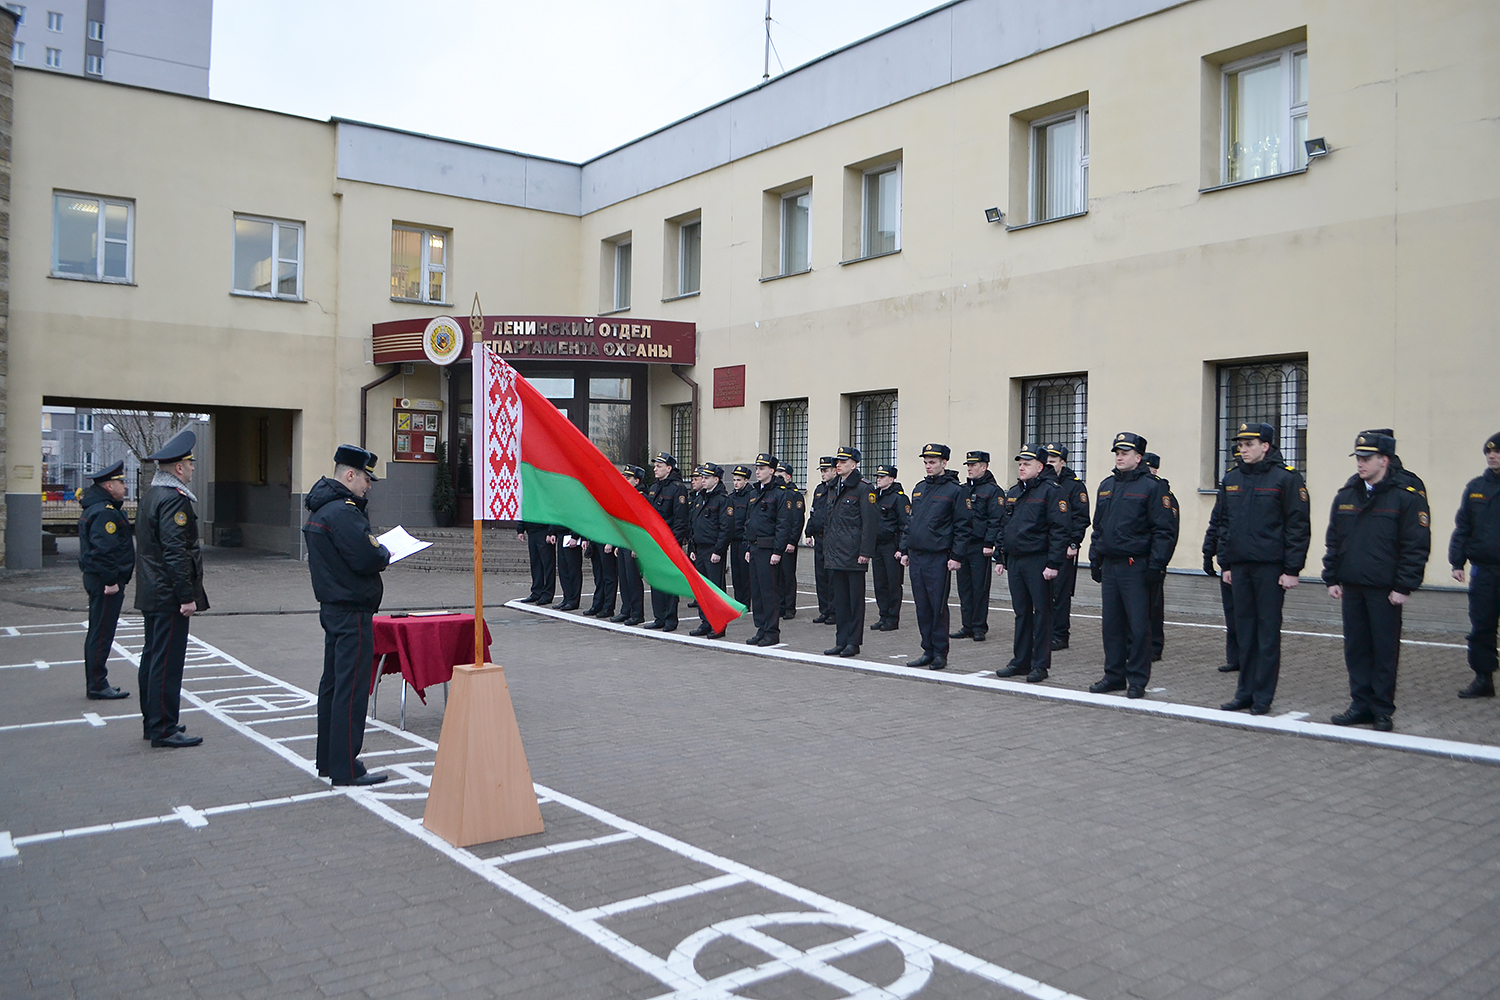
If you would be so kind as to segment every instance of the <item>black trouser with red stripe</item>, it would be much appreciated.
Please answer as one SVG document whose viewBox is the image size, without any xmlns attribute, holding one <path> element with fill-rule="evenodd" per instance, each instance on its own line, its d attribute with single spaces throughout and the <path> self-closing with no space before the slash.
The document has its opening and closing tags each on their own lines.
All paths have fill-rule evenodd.
<svg viewBox="0 0 1500 1000">
<path fill-rule="evenodd" d="M 362 748 L 373 665 L 373 612 L 352 610 L 347 606 L 324 603 L 320 605 L 320 621 L 325 633 L 324 669 L 318 687 L 318 722 L 316 756 L 318 774 L 330 777 L 335 782 L 348 782 L 365 773 L 365 767 L 356 760 Z"/>
<path fill-rule="evenodd" d="M 166 612 L 149 612 L 144 614 L 144 642 L 138 674 L 139 694 L 145 735 L 153 739 L 170 736 L 179 722 L 180 697 L 190 619 L 176 611 Z"/>
<path fill-rule="evenodd" d="M 86 639 L 84 660 L 86 683 L 86 693 L 95 693 L 110 687 L 107 674 L 107 661 L 110 655 L 124 598 L 124 587 L 120 587 L 114 594 L 105 594 L 102 587 L 88 589 L 89 605 L 89 621 Z"/>
</svg>

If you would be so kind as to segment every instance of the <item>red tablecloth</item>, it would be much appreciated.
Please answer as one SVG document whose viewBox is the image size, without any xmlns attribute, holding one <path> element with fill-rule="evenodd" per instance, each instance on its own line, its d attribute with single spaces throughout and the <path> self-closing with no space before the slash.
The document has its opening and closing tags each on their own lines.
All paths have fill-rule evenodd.
<svg viewBox="0 0 1500 1000">
<path fill-rule="evenodd" d="M 473 663 L 474 656 L 473 614 L 446 614 L 445 615 L 397 617 L 378 615 L 373 617 L 374 652 L 371 687 L 377 682 L 382 656 L 386 657 L 383 673 L 399 673 L 425 703 L 424 691 L 427 687 L 450 681 L 454 665 Z M 491 634 L 485 624 L 485 652 L 487 660 Z"/>
</svg>

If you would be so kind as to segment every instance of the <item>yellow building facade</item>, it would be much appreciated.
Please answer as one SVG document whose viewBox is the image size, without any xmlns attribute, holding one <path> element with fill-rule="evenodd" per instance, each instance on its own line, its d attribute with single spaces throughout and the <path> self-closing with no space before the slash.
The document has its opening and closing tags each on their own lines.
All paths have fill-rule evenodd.
<svg viewBox="0 0 1500 1000">
<path fill-rule="evenodd" d="M 777 449 L 801 468 L 850 441 L 917 480 L 923 441 L 992 452 L 1000 479 L 1024 437 L 1060 438 L 1076 449 L 1091 487 L 1110 469 L 1109 438 L 1123 429 L 1146 435 L 1183 507 L 1177 566 L 1195 567 L 1231 425 L 1252 418 L 1278 427 L 1286 456 L 1306 472 L 1319 532 L 1359 429 L 1393 427 L 1404 462 L 1427 481 L 1438 528 L 1428 582 L 1443 581 L 1447 517 L 1497 421 L 1487 367 L 1495 342 L 1500 130 L 1500 8 L 1484 0 L 1413 3 L 1342 0 L 1099 0 L 1091 5 L 961 0 L 859 43 L 584 164 L 569 164 L 336 120 L 326 123 L 24 70 L 17 74 L 12 206 L 7 563 L 28 565 L 38 481 L 25 478 L 42 403 L 130 401 L 213 413 L 213 524 L 238 526 L 247 545 L 297 552 L 298 505 L 340 441 L 360 438 L 387 455 L 397 398 L 442 402 L 442 438 L 461 428 L 460 374 L 422 362 L 384 364 L 372 341 L 379 324 L 452 315 L 465 322 L 475 292 L 491 316 L 572 316 L 617 323 L 695 323 L 692 364 L 526 363 L 523 373 L 575 383 L 571 418 L 585 426 L 614 375 L 630 380 L 640 426 L 621 461 L 650 444 L 725 463 Z M 130 280 L 58 274 L 59 197 L 128 206 Z M 290 295 L 243 293 L 235 249 L 284 222 L 297 240 Z M 379 521 L 418 523 L 431 465 L 397 468 Z M 418 267 L 420 281 L 396 286 L 397 257 Z"/>
</svg>

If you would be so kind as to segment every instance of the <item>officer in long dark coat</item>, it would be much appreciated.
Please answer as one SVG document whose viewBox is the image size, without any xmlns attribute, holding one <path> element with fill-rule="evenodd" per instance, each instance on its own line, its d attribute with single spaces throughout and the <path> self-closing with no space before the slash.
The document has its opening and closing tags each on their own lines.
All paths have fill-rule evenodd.
<svg viewBox="0 0 1500 1000">
<path fill-rule="evenodd" d="M 135 564 L 133 528 L 122 508 L 126 490 L 122 461 L 93 474 L 91 486 L 79 498 L 83 511 L 78 523 L 79 551 L 78 562 L 89 601 L 89 620 L 84 653 L 86 697 L 97 701 L 128 698 L 129 692 L 110 685 L 107 674 L 107 665 L 124 599 L 124 588 L 132 576 Z"/>
<path fill-rule="evenodd" d="M 1346 668 L 1350 679 L 1351 706 L 1330 721 L 1345 726 L 1369 723 L 1380 732 L 1392 730 L 1403 606 L 1421 585 L 1431 545 L 1430 516 L 1426 497 L 1417 478 L 1403 471 L 1393 435 L 1368 431 L 1355 438 L 1356 471 L 1334 497 L 1327 534 L 1322 578 L 1333 598 L 1341 601 Z"/>
<path fill-rule="evenodd" d="M 832 594 L 832 583 L 820 542 L 826 518 L 825 504 L 831 482 L 836 479 L 835 460 L 832 456 L 824 456 L 819 459 L 820 483 L 815 487 L 808 505 L 808 515 L 803 535 L 813 540 L 815 589 L 819 614 L 813 620 L 813 624 L 829 624 L 835 622 Z"/>
<path fill-rule="evenodd" d="M 877 631 L 898 631 L 904 593 L 904 567 L 896 557 L 897 543 L 905 531 L 910 515 L 910 502 L 897 478 L 898 468 L 893 465 L 881 465 L 876 467 L 877 506 L 881 519 L 877 535 L 876 556 L 872 563 L 874 588 L 879 620 L 870 629 Z"/>
<path fill-rule="evenodd" d="M 620 610 L 610 621 L 632 626 L 641 624 L 644 620 L 644 584 L 634 552 L 624 548 L 612 547 L 617 569 Z M 644 468 L 628 465 L 623 467 L 622 472 L 628 483 L 638 491 L 643 492 Z"/>
<path fill-rule="evenodd" d="M 190 616 L 209 608 L 203 585 L 202 555 L 194 495 L 189 488 L 195 464 L 192 451 L 196 443 L 196 433 L 185 429 L 145 460 L 158 462 L 158 469 L 138 511 L 135 609 L 144 612 L 144 641 L 138 676 L 144 735 L 155 748 L 182 748 L 202 744 L 202 737 L 187 737 L 178 721 L 182 680 Z"/>
<path fill-rule="evenodd" d="M 1128 698 L 1143 698 L 1151 669 L 1150 587 L 1164 575 L 1177 535 L 1177 519 L 1166 483 L 1151 474 L 1143 461 L 1147 440 L 1136 433 L 1117 433 L 1112 445 L 1116 470 L 1100 482 L 1095 494 L 1096 503 L 1090 547 L 1091 576 L 1102 585 L 1102 627 L 1105 661 L 1103 678 L 1088 689 L 1095 694 L 1126 689 Z"/>
<path fill-rule="evenodd" d="M 722 484 L 723 469 L 715 463 L 705 463 L 694 473 L 702 482 L 702 489 L 692 505 L 690 529 L 692 542 L 690 557 L 699 573 L 722 591 L 725 587 L 725 579 L 733 522 L 730 499 Z M 689 635 L 722 638 L 724 631 L 715 631 L 700 606 L 700 624 Z"/>
<path fill-rule="evenodd" d="M 1465 583 L 1465 565 L 1472 564 L 1468 600 L 1471 629 L 1467 638 L 1468 664 L 1475 676 L 1469 685 L 1458 693 L 1458 697 L 1466 699 L 1495 697 L 1494 675 L 1497 667 L 1497 627 L 1500 623 L 1500 434 L 1494 434 L 1485 442 L 1484 452 L 1487 468 L 1482 475 L 1469 481 L 1464 490 L 1455 519 L 1455 528 L 1450 541 L 1449 556 L 1453 579 Z"/>
<path fill-rule="evenodd" d="M 329 777 L 334 785 L 374 785 L 386 780 L 387 774 L 370 774 L 357 758 L 362 747 L 373 668 L 373 614 L 378 610 L 384 593 L 381 574 L 390 562 L 390 553 L 372 533 L 365 509 L 377 461 L 376 455 L 350 444 L 336 449 L 334 477 L 322 477 L 308 493 L 304 503 L 310 514 L 303 528 L 313 589 L 320 606 L 319 620 L 325 633 L 324 664 L 318 690 L 317 766 L 319 775 Z"/>
<path fill-rule="evenodd" d="M 1038 445 L 1024 446 L 1016 455 L 1018 482 L 1003 494 L 1005 507 L 995 540 L 996 574 L 1008 573 L 1012 604 L 1016 618 L 1012 657 L 1007 666 L 996 672 L 1001 678 L 1024 675 L 1028 683 L 1038 683 L 1049 677 L 1053 635 L 1051 619 L 1053 605 L 1051 591 L 1066 560 L 1071 528 L 1069 505 L 1045 461 L 1046 452 Z"/>
<path fill-rule="evenodd" d="M 776 569 L 780 606 L 780 618 L 790 620 L 796 617 L 798 594 L 797 566 L 798 558 L 798 542 L 803 534 L 807 512 L 805 494 L 795 483 L 790 465 L 783 460 L 779 463 L 776 474 L 792 498 L 794 522 L 792 537 L 785 547 L 782 558 Z"/>
<path fill-rule="evenodd" d="M 1240 460 L 1226 474 L 1221 485 L 1222 515 L 1219 520 L 1217 559 L 1225 568 L 1222 580 L 1233 588 L 1241 666 L 1234 698 L 1220 706 L 1227 711 L 1249 709 L 1252 715 L 1268 713 L 1279 678 L 1282 617 L 1285 591 L 1297 586 L 1306 558 L 1311 536 L 1309 496 L 1302 475 L 1279 461 L 1275 428 L 1265 423 L 1242 423 L 1239 428 Z"/>
<path fill-rule="evenodd" d="M 1003 492 L 989 468 L 990 452 L 975 449 L 966 454 L 966 504 L 970 513 L 970 530 L 968 543 L 957 573 L 957 583 L 961 612 L 961 628 L 950 633 L 950 638 L 969 638 L 975 641 L 985 641 L 988 629 L 988 618 L 991 587 L 991 562 L 996 546 L 995 535 L 1004 512 Z"/>
<path fill-rule="evenodd" d="M 660 515 L 679 546 L 686 548 L 689 541 L 688 487 L 682 480 L 675 456 L 663 451 L 653 457 L 652 468 L 654 479 L 647 491 L 647 499 Z M 651 593 L 653 620 L 643 626 L 648 629 L 658 629 L 669 632 L 675 631 L 678 625 L 679 596 L 653 587 Z"/>
<path fill-rule="evenodd" d="M 858 654 L 863 640 L 866 602 L 866 573 L 875 553 L 880 520 L 875 487 L 863 478 L 858 468 L 861 452 L 853 447 L 841 447 L 835 455 L 836 476 L 829 486 L 820 546 L 826 549 L 824 557 L 829 572 L 836 627 L 835 645 L 824 654 L 852 657 Z"/>
<path fill-rule="evenodd" d="M 912 491 L 910 516 L 896 555 L 910 571 L 910 579 L 922 642 L 922 655 L 907 664 L 912 667 L 925 666 L 933 670 L 946 668 L 950 640 L 948 598 L 952 571 L 957 570 L 967 549 L 970 519 L 966 493 L 955 472 L 946 468 L 951 451 L 947 445 L 929 442 L 920 452 L 927 475 Z"/>
<path fill-rule="evenodd" d="M 522 603 L 540 605 L 550 605 L 553 601 L 557 575 L 556 547 L 549 539 L 552 529 L 551 525 L 523 521 L 517 537 L 527 542 L 532 584 L 528 597 L 521 599 Z"/>
<path fill-rule="evenodd" d="M 730 574 L 735 599 L 748 608 L 753 604 L 749 565 L 745 557 L 747 550 L 744 535 L 744 524 L 749 505 L 754 473 L 750 466 L 740 463 L 732 469 L 732 488 L 730 492 L 731 513 L 733 521 L 730 554 Z"/>
<path fill-rule="evenodd" d="M 778 463 L 774 455 L 762 452 L 755 461 L 756 484 L 752 489 L 744 529 L 744 540 L 747 547 L 746 558 L 751 569 L 753 596 L 753 619 L 757 632 L 745 641 L 749 645 L 771 646 L 780 642 L 780 589 L 775 571 L 786 553 L 786 546 L 794 542 L 801 523 L 792 493 L 774 474 Z"/>
<path fill-rule="evenodd" d="M 1069 648 L 1071 603 L 1075 589 L 1079 554 L 1087 531 L 1091 523 L 1089 501 L 1086 485 L 1067 464 L 1069 449 L 1061 443 L 1043 445 L 1047 455 L 1047 462 L 1053 471 L 1057 485 L 1068 505 L 1070 519 L 1069 540 L 1066 560 L 1053 584 L 1053 635 L 1051 647 L 1054 652 Z"/>
</svg>

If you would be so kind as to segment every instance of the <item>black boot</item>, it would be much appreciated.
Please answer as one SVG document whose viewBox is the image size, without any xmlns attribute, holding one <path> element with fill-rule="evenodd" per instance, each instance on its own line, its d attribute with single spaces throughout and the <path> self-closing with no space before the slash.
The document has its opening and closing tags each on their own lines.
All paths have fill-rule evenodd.
<svg viewBox="0 0 1500 1000">
<path fill-rule="evenodd" d="M 1458 692 L 1458 698 L 1463 699 L 1490 698 L 1495 696 L 1494 678 L 1492 674 L 1476 674 L 1472 682 L 1464 689 Z"/>
</svg>

